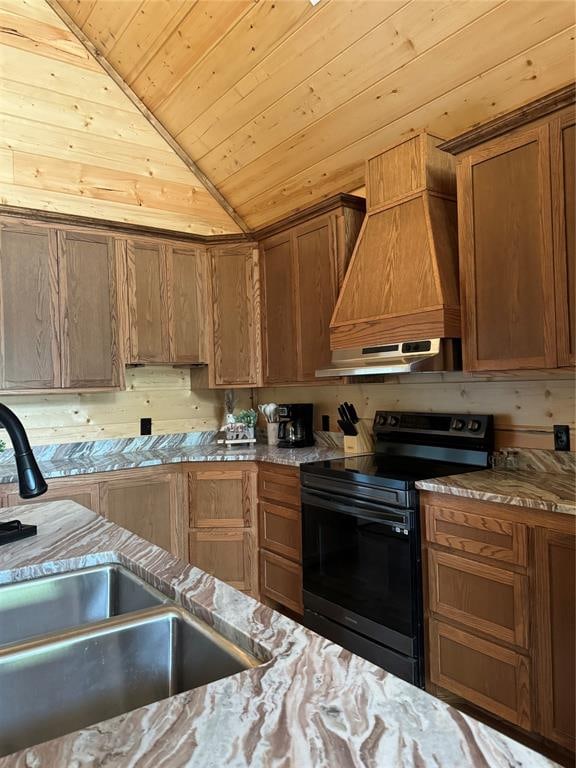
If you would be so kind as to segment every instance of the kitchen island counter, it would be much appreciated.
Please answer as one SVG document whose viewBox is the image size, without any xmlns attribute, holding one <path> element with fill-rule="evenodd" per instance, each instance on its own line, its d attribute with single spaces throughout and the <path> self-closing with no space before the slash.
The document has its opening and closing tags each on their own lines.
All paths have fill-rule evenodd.
<svg viewBox="0 0 576 768">
<path fill-rule="evenodd" d="M 72 502 L 55 502 L 1 511 L 0 521 L 14 518 L 38 525 L 38 536 L 3 546 L 0 551 L 0 584 L 116 561 L 133 571 L 255 655 L 271 659 L 258 667 L 0 759 L 0 768 L 32 766 L 39 768 L 59 766 L 148 766 L 153 767 L 199 766 L 206 768 L 257 766 L 268 768 L 346 768 L 350 766 L 442 766 L 446 768 L 465 766 L 532 768 L 553 765 L 549 760 L 319 636 L 125 530 Z"/>
</svg>

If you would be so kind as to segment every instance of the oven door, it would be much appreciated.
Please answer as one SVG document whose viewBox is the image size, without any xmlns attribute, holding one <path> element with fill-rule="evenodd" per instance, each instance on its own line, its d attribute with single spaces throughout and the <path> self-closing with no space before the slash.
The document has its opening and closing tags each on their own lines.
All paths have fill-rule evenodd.
<svg viewBox="0 0 576 768">
<path fill-rule="evenodd" d="M 419 647 L 421 604 L 419 539 L 414 511 L 374 504 L 351 498 L 313 491 L 302 490 L 304 604 L 307 608 L 331 619 L 350 629 L 408 656 L 418 656 Z"/>
</svg>

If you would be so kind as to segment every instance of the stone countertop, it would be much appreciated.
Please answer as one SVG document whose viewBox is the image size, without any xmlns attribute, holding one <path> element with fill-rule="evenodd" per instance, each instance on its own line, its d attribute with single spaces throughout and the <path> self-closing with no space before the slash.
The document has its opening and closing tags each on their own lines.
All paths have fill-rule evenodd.
<svg viewBox="0 0 576 768">
<path fill-rule="evenodd" d="M 114 561 L 128 567 L 256 656 L 272 658 L 261 666 L 125 714 L 0 759 L 0 768 L 72 766 L 112 766 L 149 768 L 196 766 L 203 768 L 327 768 L 413 766 L 534 768 L 554 765 L 551 761 L 409 684 L 376 667 L 125 530 L 72 502 L 55 502 L 1 511 L 0 520 L 14 516 L 39 526 L 38 536 L 2 546 L 0 553 L 0 584 Z"/>
<path fill-rule="evenodd" d="M 447 477 L 420 481 L 416 484 L 418 489 L 487 501 L 567 514 L 576 516 L 576 478 L 573 472 L 543 472 L 519 470 L 490 469 Z"/>
<path fill-rule="evenodd" d="M 344 457 L 344 450 L 319 445 L 306 448 L 287 449 L 258 444 L 253 446 L 229 447 L 212 443 L 198 445 L 168 445 L 157 447 L 144 447 L 119 451 L 113 449 L 82 453 L 71 452 L 67 455 L 44 458 L 41 452 L 37 457 L 40 468 L 46 479 L 57 478 L 135 468 L 185 462 L 248 461 L 267 462 L 292 466 L 298 466 L 303 463 Z M 0 467 L 0 484 L 17 483 L 16 465 L 12 462 L 1 462 Z"/>
</svg>

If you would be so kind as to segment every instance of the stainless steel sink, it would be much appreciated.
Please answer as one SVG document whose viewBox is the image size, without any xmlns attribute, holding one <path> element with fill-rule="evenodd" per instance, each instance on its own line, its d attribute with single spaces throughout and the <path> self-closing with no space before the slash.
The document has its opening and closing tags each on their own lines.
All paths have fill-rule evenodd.
<svg viewBox="0 0 576 768">
<path fill-rule="evenodd" d="M 36 636 L 90 623 L 167 603 L 169 599 L 135 576 L 129 571 L 117 565 L 107 565 L 0 586 L 0 647 Z"/>
<path fill-rule="evenodd" d="M 129 616 L 108 619 L 87 627 L 66 630 L 58 634 L 0 648 L 0 755 L 5 755 L 121 714 L 147 704 L 236 673 L 262 663 L 237 647 L 185 611 L 174 606 L 152 609 Z"/>
</svg>

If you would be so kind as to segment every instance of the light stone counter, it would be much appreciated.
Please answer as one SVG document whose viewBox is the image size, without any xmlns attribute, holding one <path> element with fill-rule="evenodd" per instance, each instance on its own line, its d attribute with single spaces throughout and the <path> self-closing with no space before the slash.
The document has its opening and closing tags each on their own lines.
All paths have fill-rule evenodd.
<svg viewBox="0 0 576 768">
<path fill-rule="evenodd" d="M 242 461 L 266 462 L 294 466 L 309 462 L 342 457 L 344 453 L 341 447 L 324 442 L 318 437 L 316 445 L 308 448 L 287 449 L 258 444 L 251 446 L 227 447 L 213 442 L 214 433 L 183 433 L 171 435 L 120 439 L 35 447 L 34 452 L 40 467 L 46 479 L 66 477 L 142 467 L 147 467 L 185 462 Z M 0 455 L 0 484 L 18 482 L 12 450 Z"/>
<path fill-rule="evenodd" d="M 178 768 L 183 765 L 204 768 L 360 768 L 439 768 L 539 768 L 554 765 L 549 760 L 326 640 L 136 536 L 72 502 L 54 502 L 0 512 L 0 520 L 15 516 L 39 526 L 38 536 L 0 547 L 0 584 L 103 563 L 118 562 L 140 575 L 255 655 L 272 659 L 259 667 L 145 707 L 1 759 L 0 768 L 28 767 L 40 768 L 100 766 L 130 768 Z"/>
<path fill-rule="evenodd" d="M 416 482 L 417 487 L 422 490 L 459 496 L 490 502 L 514 505 L 539 510 L 543 510 L 572 515 L 576 515 L 576 484 L 574 472 L 544 472 L 521 470 L 509 470 L 493 469 Z"/>
</svg>

